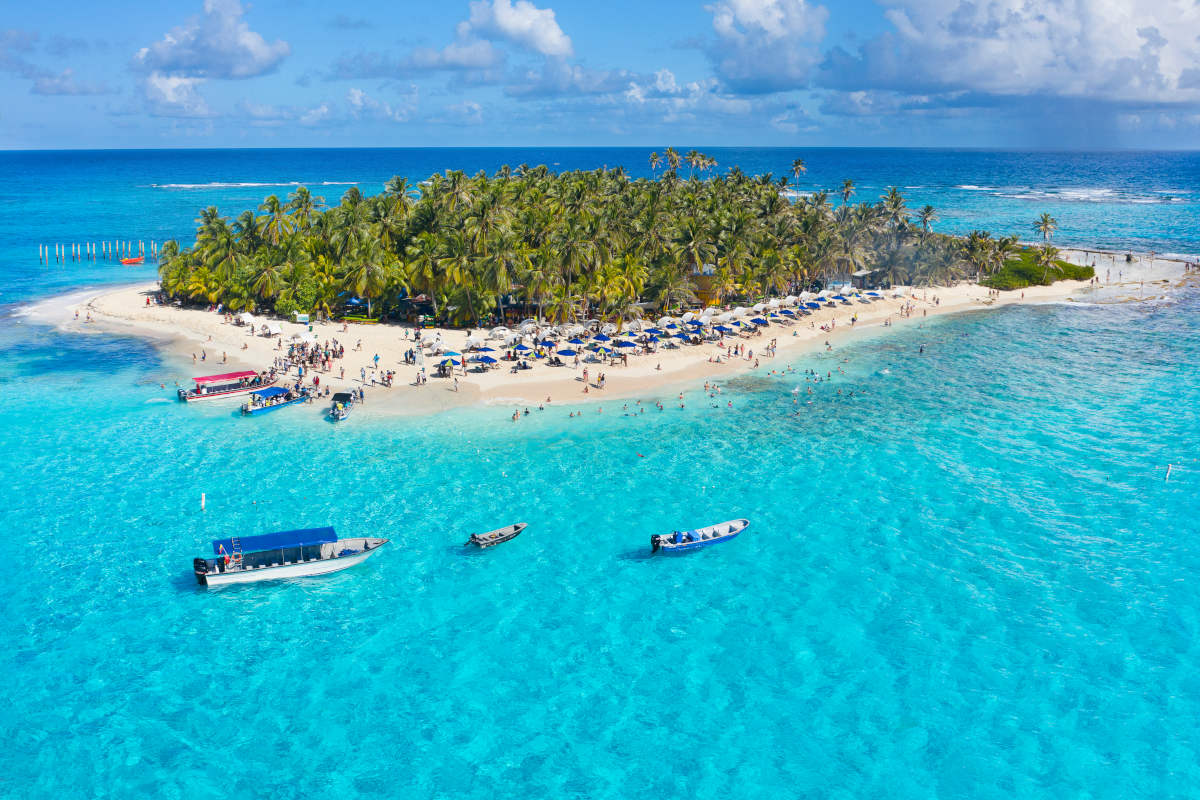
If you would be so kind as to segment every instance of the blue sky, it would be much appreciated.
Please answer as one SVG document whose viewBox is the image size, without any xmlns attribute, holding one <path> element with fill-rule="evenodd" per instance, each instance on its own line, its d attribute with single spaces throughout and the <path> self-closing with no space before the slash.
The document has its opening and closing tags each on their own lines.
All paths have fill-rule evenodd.
<svg viewBox="0 0 1200 800">
<path fill-rule="evenodd" d="M 445 0 L 435 3 L 357 1 L 352 7 L 313 0 L 176 0 L 150 3 L 62 0 L 7 9 L 0 28 L 0 148 L 514 145 L 844 145 L 1092 148 L 1120 147 L 1194 147 L 1200 119 L 1200 8 L 1194 0 L 1043 0 L 707 0 L 658 2 L 549 0 Z"/>
</svg>

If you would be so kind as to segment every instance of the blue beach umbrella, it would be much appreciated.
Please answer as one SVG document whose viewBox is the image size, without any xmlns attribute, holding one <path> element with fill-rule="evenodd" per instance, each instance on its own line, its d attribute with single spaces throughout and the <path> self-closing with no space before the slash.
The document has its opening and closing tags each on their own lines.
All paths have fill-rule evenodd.
<svg viewBox="0 0 1200 800">
<path fill-rule="evenodd" d="M 563 349 L 558 351 L 558 354 L 562 356 L 572 357 L 578 354 L 576 351 L 569 349 Z"/>
<path fill-rule="evenodd" d="M 567 341 L 569 344 L 576 345 L 582 345 L 586 343 L 577 337 L 575 337 Z"/>
<path fill-rule="evenodd" d="M 634 342 L 626 341 L 619 341 L 616 346 L 622 348 L 634 348 L 637 346 Z"/>
<path fill-rule="evenodd" d="M 676 324 L 672 322 L 666 326 L 667 329 L 672 330 L 678 330 L 678 326 Z"/>
<path fill-rule="evenodd" d="M 722 333 L 731 332 L 733 329 L 723 325 L 716 325 L 715 330 Z"/>
<path fill-rule="evenodd" d="M 517 352 L 528 352 L 533 349 L 523 344 L 521 344 L 514 348 Z"/>
<path fill-rule="evenodd" d="M 648 339 L 648 341 L 652 343 L 656 343 L 660 341 L 659 337 L 654 335 L 650 335 Z"/>
<path fill-rule="evenodd" d="M 607 348 L 603 347 L 598 347 L 596 351 L 600 353 L 607 354 L 606 355 L 611 353 L 611 350 Z"/>
<path fill-rule="evenodd" d="M 820 303 L 814 302 L 805 302 L 805 307 L 809 309 L 819 310 L 821 306 Z"/>
<path fill-rule="evenodd" d="M 832 298 L 835 300 L 842 301 L 846 301 L 845 297 L 841 295 L 836 295 Z"/>
<path fill-rule="evenodd" d="M 449 358 L 447 358 L 440 362 L 440 366 L 445 366 L 451 364 L 457 366 L 461 363 Z"/>
<path fill-rule="evenodd" d="M 603 342 L 611 341 L 611 337 L 610 337 L 605 334 L 601 333 L 593 337 L 594 341 L 598 341 Z"/>
<path fill-rule="evenodd" d="M 497 359 L 490 356 L 485 355 L 480 357 L 479 361 L 483 363 L 490 364 L 497 363 Z"/>
<path fill-rule="evenodd" d="M 783 315 L 790 316 L 795 316 L 795 312 L 789 309 L 786 309 L 781 312 Z"/>
<path fill-rule="evenodd" d="M 479 352 L 488 353 L 492 352 L 496 352 L 496 350 L 492 348 L 484 346 L 486 347 L 481 347 L 476 350 Z"/>
<path fill-rule="evenodd" d="M 557 343 L 551 340 L 543 340 L 540 344 L 544 347 L 553 347 L 557 345 Z"/>
<path fill-rule="evenodd" d="M 689 339 L 689 335 L 682 333 L 673 334 L 673 338 L 685 340 Z"/>
<path fill-rule="evenodd" d="M 650 328 L 646 330 L 646 333 L 653 335 L 660 335 L 664 333 L 661 329 L 655 328 Z"/>
<path fill-rule="evenodd" d="M 750 321 L 757 325 L 767 325 L 768 323 L 766 319 L 760 318 L 755 318 Z"/>
<path fill-rule="evenodd" d="M 442 355 L 449 357 L 454 357 L 461 356 L 460 352 L 452 351 L 445 351 Z"/>
</svg>

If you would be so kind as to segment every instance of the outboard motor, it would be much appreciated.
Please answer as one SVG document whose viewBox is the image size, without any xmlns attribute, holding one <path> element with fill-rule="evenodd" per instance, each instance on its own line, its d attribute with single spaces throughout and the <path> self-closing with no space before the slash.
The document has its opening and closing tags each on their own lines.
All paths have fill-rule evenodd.
<svg viewBox="0 0 1200 800">
<path fill-rule="evenodd" d="M 194 558 L 193 567 L 198 583 L 203 584 L 207 583 L 205 577 L 208 571 L 208 566 L 206 560 L 202 558 Z"/>
<path fill-rule="evenodd" d="M 652 553 L 656 553 L 661 547 L 661 535 L 652 535 L 651 540 L 652 549 Z"/>
</svg>

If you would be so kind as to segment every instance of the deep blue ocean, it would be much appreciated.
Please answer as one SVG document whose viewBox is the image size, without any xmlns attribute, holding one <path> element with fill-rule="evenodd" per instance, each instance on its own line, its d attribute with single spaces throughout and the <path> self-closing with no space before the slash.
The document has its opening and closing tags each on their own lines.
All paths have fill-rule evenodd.
<svg viewBox="0 0 1200 800">
<path fill-rule="evenodd" d="M 693 386 L 686 408 L 622 417 L 615 405 L 577 419 L 552 408 L 511 424 L 504 409 L 470 409 L 417 419 L 358 416 L 334 427 L 305 407 L 244 421 L 225 408 L 182 408 L 167 391 L 180 372 L 138 339 L 60 334 L 21 315 L 27 301 L 79 287 L 147 278 L 153 268 L 37 264 L 37 243 L 187 236 L 199 207 L 215 203 L 230 215 L 299 180 L 333 202 L 352 180 L 374 192 L 388 176 L 544 162 L 561 169 L 621 164 L 646 174 L 645 150 L 499 150 L 0 153 L 0 409 L 0 526 L 7 534 L 0 627 L 0 796 L 17 798 L 166 797 L 642 798 L 1200 797 L 1200 372 L 1200 290 L 1141 304 L 1010 307 L 864 336 L 793 364 L 835 374 L 793 413 L 797 375 L 728 381 L 717 409 Z M 801 189 L 855 179 L 864 198 L 894 183 L 941 210 L 940 230 L 1033 234 L 1029 224 L 1043 210 L 1058 216 L 1062 242 L 1200 254 L 1200 156 L 1189 154 L 1075 154 L 854 150 L 711 150 L 722 166 L 782 173 L 798 153 L 810 163 Z M 213 590 L 196 587 L 189 565 L 217 536 L 328 524 L 344 535 L 385 535 L 393 542 L 361 567 L 324 579 Z M 649 557 L 649 535 L 742 516 L 753 524 L 738 540 L 688 557 Z M 518 540 L 480 554 L 461 547 L 468 534 L 518 519 L 531 524 Z"/>
</svg>

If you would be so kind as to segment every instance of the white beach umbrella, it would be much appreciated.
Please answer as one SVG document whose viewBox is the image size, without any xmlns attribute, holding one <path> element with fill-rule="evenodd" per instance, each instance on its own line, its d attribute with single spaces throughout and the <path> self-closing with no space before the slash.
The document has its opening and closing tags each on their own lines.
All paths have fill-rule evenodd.
<svg viewBox="0 0 1200 800">
<path fill-rule="evenodd" d="M 772 298 L 767 304 L 768 307 L 772 309 L 777 309 L 782 305 L 782 301 L 776 298 Z"/>
<path fill-rule="evenodd" d="M 607 335 L 611 335 L 617 331 L 617 326 L 611 323 L 606 323 L 601 327 L 601 332 Z"/>
<path fill-rule="evenodd" d="M 784 305 L 792 305 L 796 302 L 798 298 L 794 295 L 789 295 L 782 300 Z"/>
<path fill-rule="evenodd" d="M 760 312 L 766 308 L 766 304 L 760 302 L 753 305 L 752 307 L 755 312 Z"/>
<path fill-rule="evenodd" d="M 281 326 L 277 323 L 269 323 L 264 326 L 268 335 L 280 335 L 282 331 Z"/>
<path fill-rule="evenodd" d="M 734 315 L 730 312 L 724 312 L 716 317 L 716 320 L 721 323 L 732 321 Z"/>
<path fill-rule="evenodd" d="M 673 322 L 673 318 L 669 316 L 661 316 L 657 321 L 656 327 L 663 328 L 665 327 Z"/>
<path fill-rule="evenodd" d="M 734 319 L 739 319 L 742 317 L 746 316 L 748 310 L 744 307 L 739 306 L 735 307 L 731 313 Z"/>
<path fill-rule="evenodd" d="M 681 321 L 685 323 L 692 321 L 696 316 L 694 313 L 689 311 L 685 313 L 681 316 Z"/>
</svg>

